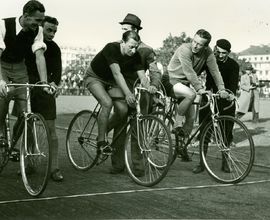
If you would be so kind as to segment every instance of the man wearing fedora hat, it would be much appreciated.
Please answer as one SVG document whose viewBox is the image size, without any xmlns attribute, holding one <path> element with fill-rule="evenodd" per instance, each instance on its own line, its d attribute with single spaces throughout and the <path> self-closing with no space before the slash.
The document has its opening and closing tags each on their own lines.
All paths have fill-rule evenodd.
<svg viewBox="0 0 270 220">
<path fill-rule="evenodd" d="M 150 93 L 155 93 L 157 90 L 160 81 L 161 75 L 156 63 L 156 57 L 153 49 L 141 41 L 136 51 L 139 53 L 143 67 L 145 71 L 149 70 L 150 85 L 148 89 Z M 124 170 L 125 165 L 124 160 L 124 147 L 125 135 L 121 135 L 115 142 L 114 146 L 112 146 L 115 150 L 111 157 L 112 163 L 112 168 L 110 171 L 111 174 L 115 174 L 120 173 Z M 138 33 L 142 29 L 141 24 L 141 19 L 134 14 L 128 13 L 124 19 L 120 22 L 122 31 L 124 32 L 132 30 Z M 149 112 L 152 100 L 148 93 L 143 94 L 141 99 L 142 113 L 145 114 Z M 126 121 L 121 121 L 117 120 L 117 115 L 113 114 L 111 118 L 110 123 L 115 125 L 114 121 L 117 121 L 116 126 L 114 126 L 114 134 L 117 134 L 122 128 Z M 132 89 L 135 82 L 138 77 L 136 74 L 127 74 L 125 79 L 130 89 Z M 133 158 L 135 168 L 135 172 L 140 176 L 143 172 L 143 168 L 138 155 L 137 159 Z M 137 142 L 134 140 L 132 140 L 133 146 L 137 146 Z"/>
<path fill-rule="evenodd" d="M 218 39 L 214 48 L 214 52 L 217 62 L 217 64 L 223 80 L 225 88 L 233 92 L 235 96 L 238 87 L 239 75 L 239 66 L 237 62 L 228 56 L 231 50 L 231 45 L 229 41 L 225 39 Z M 220 115 L 229 115 L 235 117 L 235 103 L 231 108 L 224 110 L 224 107 L 228 106 L 232 103 L 228 100 L 224 99 L 220 99 L 218 102 L 218 108 L 220 112 Z M 211 90 L 215 93 L 218 92 L 218 89 L 214 82 L 214 80 L 211 74 L 209 74 L 209 70 L 207 68 L 206 73 L 207 73 L 206 80 L 206 90 Z M 227 131 L 226 132 L 228 142 L 232 143 L 233 139 L 233 135 L 232 134 L 233 124 L 229 122 L 225 126 Z M 211 109 L 207 108 L 199 111 L 199 122 L 201 123 L 205 117 L 209 117 L 209 121 L 211 120 L 208 113 Z M 193 173 L 197 174 L 203 171 L 204 167 L 201 160 L 200 163 L 193 169 Z M 222 167 L 221 167 L 224 172 L 230 172 L 230 170 L 223 155 Z"/>
</svg>

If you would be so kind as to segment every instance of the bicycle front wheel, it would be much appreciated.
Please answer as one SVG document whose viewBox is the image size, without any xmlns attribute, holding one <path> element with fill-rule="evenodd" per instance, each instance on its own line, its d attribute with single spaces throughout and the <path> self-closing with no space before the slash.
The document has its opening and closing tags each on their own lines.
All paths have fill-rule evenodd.
<svg viewBox="0 0 270 220">
<path fill-rule="evenodd" d="M 253 165 L 255 152 L 254 147 L 254 143 L 252 137 L 249 132 L 246 126 L 239 120 L 233 117 L 229 116 L 220 116 L 207 124 L 202 133 L 200 143 L 201 148 L 200 148 L 202 159 L 206 169 L 210 175 L 217 181 L 223 183 L 237 183 L 243 180 L 249 173 Z"/>
<path fill-rule="evenodd" d="M 31 114 L 26 122 L 25 122 L 21 138 L 20 157 L 21 173 L 22 177 L 25 187 L 29 194 L 33 196 L 37 196 L 41 194 L 45 189 L 48 181 L 48 177 L 50 172 L 51 162 L 51 139 L 47 125 L 44 119 L 41 115 L 37 114 Z"/>
<path fill-rule="evenodd" d="M 97 163 L 99 154 L 98 153 L 96 142 L 98 131 L 97 115 L 88 110 L 83 110 L 75 115 L 70 124 L 67 132 L 66 143 L 66 148 L 69 159 L 72 165 L 75 169 L 84 171 L 89 169 L 93 167 Z"/>
<path fill-rule="evenodd" d="M 133 180 L 140 185 L 147 186 L 152 186 L 160 182 L 166 175 L 170 167 L 171 162 L 173 153 L 172 144 L 170 133 L 163 121 L 156 117 L 152 115 L 148 115 L 142 116 L 139 119 L 132 122 L 126 137 L 125 146 L 125 160 L 126 166 L 128 173 L 132 180 Z"/>
</svg>

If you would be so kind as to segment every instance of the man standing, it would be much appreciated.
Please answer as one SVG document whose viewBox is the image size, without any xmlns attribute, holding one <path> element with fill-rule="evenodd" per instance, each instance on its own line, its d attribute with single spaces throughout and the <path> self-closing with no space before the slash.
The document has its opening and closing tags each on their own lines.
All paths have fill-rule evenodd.
<svg viewBox="0 0 270 220">
<path fill-rule="evenodd" d="M 34 113 L 40 113 L 45 119 L 47 123 L 51 137 L 52 141 L 52 157 L 51 176 L 52 180 L 57 181 L 63 181 L 63 176 L 59 168 L 58 161 L 58 140 L 56 132 L 55 122 L 56 116 L 56 105 L 55 96 L 47 93 L 39 88 L 35 88 L 31 94 L 31 108 Z M 60 49 L 53 39 L 57 31 L 58 23 L 57 19 L 46 15 L 42 23 L 44 39 L 47 49 L 44 54 L 46 62 L 48 83 L 57 89 L 59 85 L 61 78 L 62 68 L 61 53 Z M 35 58 L 32 53 L 27 56 L 26 63 L 27 69 L 29 76 L 29 82 L 34 84 L 40 81 L 40 79 L 36 63 L 34 62 Z"/>
<path fill-rule="evenodd" d="M 156 60 L 156 56 L 153 49 L 141 41 L 137 49 L 137 51 L 141 58 L 141 62 L 143 66 L 145 71 L 149 70 L 150 85 L 148 89 L 150 93 L 155 93 L 159 85 L 161 74 L 157 66 Z M 122 135 L 115 141 L 115 145 L 113 147 L 115 150 L 111 157 L 112 163 L 112 168 L 110 171 L 111 174 L 115 174 L 123 172 L 125 166 L 124 159 L 124 143 L 126 135 Z M 142 29 L 141 24 L 141 19 L 135 15 L 128 13 L 121 23 L 120 22 L 123 33 L 132 30 L 138 33 Z M 127 114 L 120 122 L 116 112 L 110 120 L 110 128 L 114 128 L 114 134 L 117 134 L 121 129 L 125 123 L 127 119 Z M 149 112 L 149 108 L 151 104 L 151 99 L 149 95 L 145 93 L 142 97 L 141 103 L 143 107 L 141 112 L 144 114 Z M 137 74 L 126 74 L 125 80 L 126 80 L 128 86 L 132 91 L 134 83 L 138 77 Z M 142 172 L 143 167 L 135 167 L 135 172 L 139 176 Z M 134 158 L 135 163 L 139 165 L 140 156 L 138 154 L 138 159 Z M 134 145 L 137 145 L 133 139 Z"/>
<path fill-rule="evenodd" d="M 235 96 L 238 87 L 239 75 L 239 66 L 237 62 L 228 56 L 231 50 L 231 45 L 229 41 L 225 39 L 220 39 L 216 42 L 216 46 L 214 48 L 214 53 L 217 60 L 218 67 L 224 82 L 225 88 L 233 92 Z M 231 108 L 224 110 L 224 107 L 231 105 L 230 101 L 224 99 L 218 100 L 218 108 L 221 115 L 229 115 L 235 117 L 235 103 Z M 214 82 L 213 77 L 209 74 L 209 70 L 207 70 L 206 85 L 206 90 L 212 90 L 215 94 L 218 90 Z M 228 128 L 226 134 L 229 141 L 227 142 L 232 142 L 233 137 L 232 134 L 233 124 L 229 122 L 225 127 Z M 199 115 L 199 119 L 200 123 L 207 117 L 210 110 L 211 109 L 207 108 L 200 111 Z M 193 169 L 193 173 L 197 174 L 203 171 L 204 167 L 200 159 L 200 163 Z M 223 157 L 222 170 L 225 172 L 230 172 L 228 165 Z"/>
<path fill-rule="evenodd" d="M 10 96 L 16 97 L 16 103 L 19 113 L 26 109 L 26 90 L 24 89 L 11 94 L 7 98 L 6 84 L 10 82 L 17 83 L 24 83 L 28 82 L 28 75 L 24 61 L 27 53 L 33 53 L 35 56 L 35 60 L 40 78 L 42 81 L 47 82 L 47 76 L 44 52 L 46 50 L 46 46 L 43 41 L 43 37 L 42 28 L 39 26 L 44 18 L 45 8 L 39 1 L 33 1 L 29 0 L 23 7 L 23 15 L 20 17 L 7 18 L 0 21 L 0 145 L 7 145 L 6 141 L 4 123 L 5 118 L 8 111 L 8 104 L 10 100 Z M 16 130 L 16 126 L 14 126 L 14 130 Z"/>
</svg>

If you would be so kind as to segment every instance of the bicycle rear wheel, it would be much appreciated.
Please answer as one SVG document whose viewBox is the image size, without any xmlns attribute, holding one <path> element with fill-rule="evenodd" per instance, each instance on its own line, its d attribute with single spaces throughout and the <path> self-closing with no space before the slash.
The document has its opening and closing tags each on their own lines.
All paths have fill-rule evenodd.
<svg viewBox="0 0 270 220">
<path fill-rule="evenodd" d="M 139 118 L 137 123 L 136 120 L 132 122 L 126 137 L 125 146 L 125 161 L 127 170 L 129 175 L 137 184 L 145 186 L 152 186 L 160 182 L 166 175 L 170 167 L 173 151 L 172 147 L 172 143 L 170 133 L 163 121 L 155 116 L 151 115 L 146 115 Z"/>
<path fill-rule="evenodd" d="M 37 196 L 41 194 L 45 189 L 48 181 L 48 177 L 50 172 L 51 162 L 51 139 L 47 125 L 44 119 L 41 115 L 37 114 L 31 114 L 26 122 L 28 126 L 24 126 L 21 138 L 20 157 L 21 173 L 22 177 L 25 187 L 29 194 L 33 196 Z"/>
<path fill-rule="evenodd" d="M 97 115 L 88 110 L 83 110 L 75 115 L 70 124 L 67 132 L 66 143 L 66 148 L 69 159 L 72 165 L 75 169 L 84 171 L 89 169 L 93 167 L 97 163 L 99 154 L 97 149 L 96 140 L 98 132 Z"/>
<path fill-rule="evenodd" d="M 177 157 L 182 158 L 182 161 L 191 161 L 191 158 L 194 152 L 191 151 L 186 148 L 190 147 L 186 145 L 185 141 L 185 137 L 181 137 L 177 135 L 179 134 L 173 133 L 172 133 L 174 126 L 174 121 L 169 114 L 164 112 L 165 111 L 156 111 L 158 112 L 153 112 L 152 115 L 156 116 L 163 121 L 169 130 L 169 131 L 171 134 L 173 153 L 173 154 L 171 163 L 172 165 Z"/>
<path fill-rule="evenodd" d="M 249 173 L 253 165 L 255 152 L 254 147 L 254 143 L 252 137 L 249 132 L 246 126 L 239 120 L 230 116 L 221 116 L 216 118 L 214 123 L 214 125 L 212 121 L 207 124 L 202 133 L 200 142 L 202 159 L 206 169 L 210 175 L 217 181 L 223 183 L 237 183 L 243 180 Z"/>
</svg>

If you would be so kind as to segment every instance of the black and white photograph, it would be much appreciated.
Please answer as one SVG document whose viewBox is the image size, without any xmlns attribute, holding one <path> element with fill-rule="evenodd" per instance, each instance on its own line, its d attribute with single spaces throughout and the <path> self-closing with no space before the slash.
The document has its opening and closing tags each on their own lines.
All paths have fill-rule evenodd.
<svg viewBox="0 0 270 220">
<path fill-rule="evenodd" d="M 108 219 L 270 219 L 270 177 L 270 2 L 266 0 L 195 0 L 191 1 L 177 0 L 97 0 L 10 0 L 1 2 L 0 13 L 0 219 L 6 220 L 53 219 L 61 220 Z"/>
</svg>

